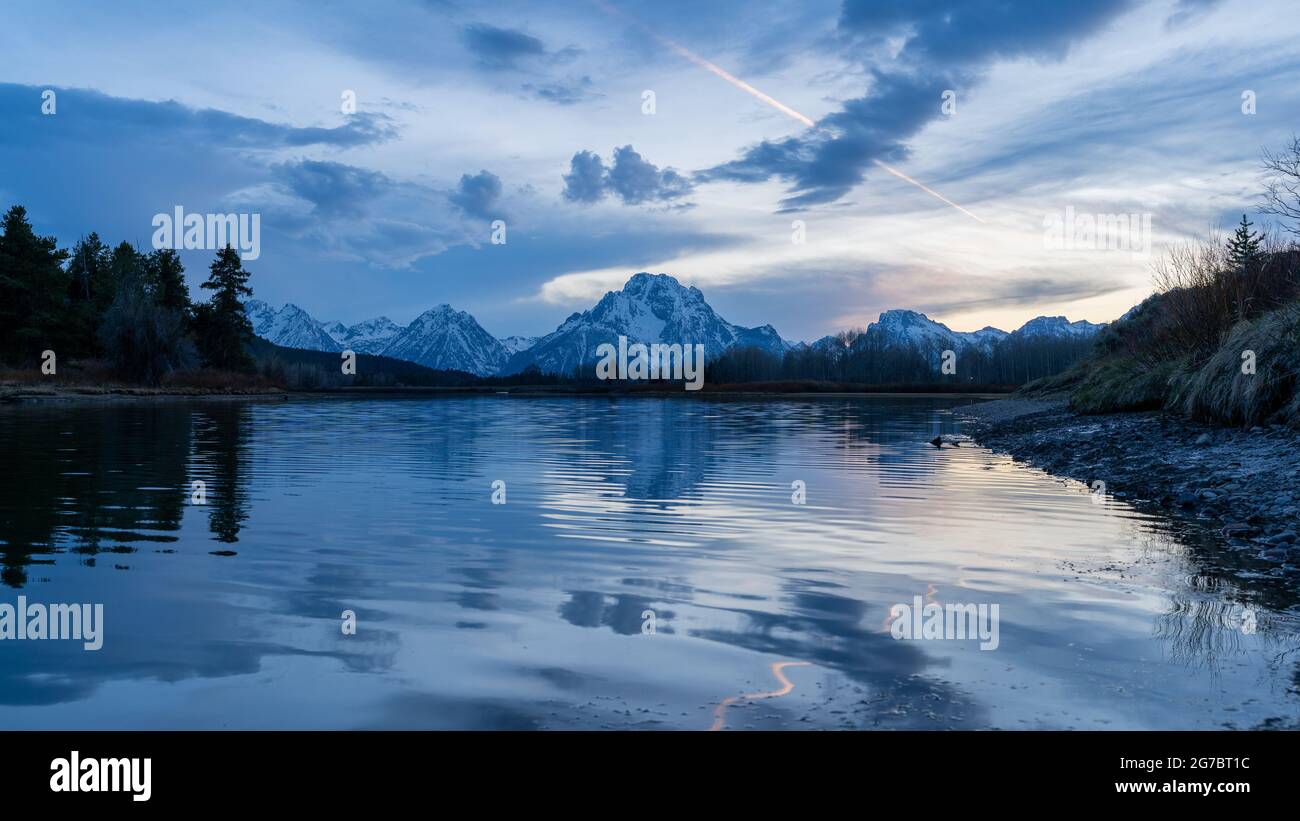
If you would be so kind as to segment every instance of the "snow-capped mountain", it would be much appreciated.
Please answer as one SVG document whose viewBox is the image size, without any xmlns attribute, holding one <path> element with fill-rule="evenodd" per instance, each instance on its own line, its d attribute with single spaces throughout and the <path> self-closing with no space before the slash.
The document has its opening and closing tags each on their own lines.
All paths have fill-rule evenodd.
<svg viewBox="0 0 1300 821">
<path fill-rule="evenodd" d="M 1064 316 L 1049 317 L 1041 316 L 1031 320 L 1013 333 L 1024 338 L 1059 337 L 1071 337 L 1080 338 L 1094 335 L 1104 328 L 1105 324 L 1092 323 L 1082 320 L 1071 322 Z"/>
<path fill-rule="evenodd" d="M 531 337 L 514 335 L 502 338 L 499 340 L 510 354 L 515 354 L 533 347 L 542 337 Z"/>
<path fill-rule="evenodd" d="M 404 328 L 385 316 L 347 326 L 340 322 L 323 322 L 313 319 L 306 311 L 290 303 L 277 310 L 260 300 L 247 300 L 245 310 L 257 335 L 284 347 L 334 352 L 346 350 L 407 360 L 438 369 L 459 370 L 480 375 L 494 374 L 511 352 L 483 329 L 471 315 L 444 304 L 426 312 Z"/>
<path fill-rule="evenodd" d="M 543 337 L 528 349 L 512 355 L 502 369 L 502 373 L 514 373 L 534 365 L 544 372 L 570 373 L 576 367 L 597 360 L 596 348 L 603 343 L 617 344 L 618 336 L 626 336 L 629 343 L 703 344 L 706 358 L 712 359 L 734 345 L 757 346 L 779 355 L 785 351 L 785 343 L 770 325 L 748 328 L 734 325 L 717 316 L 697 288 L 683 286 L 670 275 L 641 273 L 632 276 L 620 291 L 607 292 L 593 309 L 571 315 L 552 333 Z"/>
<path fill-rule="evenodd" d="M 325 351 L 342 351 L 338 342 L 329 334 L 306 311 L 289 302 L 277 310 L 261 300 L 248 300 L 245 306 L 245 312 L 253 326 L 254 334 L 283 347 Z"/>
<path fill-rule="evenodd" d="M 481 376 L 495 374 L 510 355 L 505 345 L 482 328 L 471 314 L 444 304 L 424 312 L 378 351 L 381 355 L 413 362 L 437 369 L 460 370 Z"/>
<path fill-rule="evenodd" d="M 1002 341 L 1006 339 L 1084 338 L 1095 334 L 1106 326 L 1080 320 L 1073 322 L 1064 317 L 1036 317 L 1011 333 L 990 326 L 971 332 L 954 331 L 944 324 L 930 319 L 924 314 L 908 310 L 894 309 L 883 312 L 854 343 L 854 348 L 875 345 L 883 347 L 912 347 L 933 351 L 949 349 L 959 353 L 964 350 L 975 349 L 990 354 Z M 813 344 L 814 348 L 835 347 L 834 337 L 826 337 Z"/>
<path fill-rule="evenodd" d="M 324 325 L 323 329 L 344 349 L 367 354 L 377 354 L 390 343 L 404 329 L 387 317 L 382 316 L 349 326 L 336 322 Z"/>
<path fill-rule="evenodd" d="M 930 319 L 924 314 L 910 310 L 892 309 L 880 314 L 878 321 L 869 324 L 866 330 L 854 343 L 855 349 L 873 344 L 883 347 L 906 346 L 932 350 L 950 349 L 959 352 L 972 348 L 987 352 L 991 351 L 1002 339 L 1008 336 L 1007 332 L 989 326 L 974 332 L 956 332 L 944 324 Z"/>
</svg>

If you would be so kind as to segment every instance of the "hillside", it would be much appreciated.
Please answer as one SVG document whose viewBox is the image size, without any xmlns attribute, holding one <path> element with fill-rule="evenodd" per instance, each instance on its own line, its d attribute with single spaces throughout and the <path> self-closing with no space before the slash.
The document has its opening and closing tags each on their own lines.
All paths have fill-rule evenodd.
<svg viewBox="0 0 1300 821">
<path fill-rule="evenodd" d="M 1289 248 L 1260 254 L 1243 266 L 1225 265 L 1221 252 L 1205 242 L 1189 254 L 1172 256 L 1160 273 L 1164 287 L 1100 334 L 1093 354 L 1065 372 L 1025 385 L 1024 396 L 1067 398 L 1072 409 L 1088 414 L 1163 409 L 1202 422 L 1243 426 L 1282 424 L 1300 428 L 1300 402 L 1295 354 L 1300 345 L 1300 253 Z"/>
</svg>

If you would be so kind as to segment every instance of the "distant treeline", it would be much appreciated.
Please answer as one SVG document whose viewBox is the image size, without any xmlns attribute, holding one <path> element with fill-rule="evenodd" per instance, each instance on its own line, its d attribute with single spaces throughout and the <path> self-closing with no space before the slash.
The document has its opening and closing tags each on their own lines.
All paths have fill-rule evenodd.
<svg viewBox="0 0 1300 821">
<path fill-rule="evenodd" d="M 1064 371 L 1091 353 L 1093 338 L 1006 337 L 987 352 L 970 347 L 957 353 L 952 374 L 942 372 L 942 349 L 888 344 L 872 335 L 859 332 L 841 333 L 832 345 L 800 348 L 777 355 L 758 348 L 730 349 L 706 366 L 706 383 L 734 383 L 809 380 L 837 383 L 911 385 L 1019 385 Z"/>
</svg>

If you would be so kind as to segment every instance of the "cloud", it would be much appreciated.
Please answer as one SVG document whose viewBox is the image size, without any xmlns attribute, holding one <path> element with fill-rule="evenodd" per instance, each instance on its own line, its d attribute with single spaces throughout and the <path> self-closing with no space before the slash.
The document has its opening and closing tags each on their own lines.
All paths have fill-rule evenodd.
<svg viewBox="0 0 1300 821">
<path fill-rule="evenodd" d="M 600 156 L 588 150 L 576 152 L 570 161 L 570 173 L 563 175 L 564 184 L 563 195 L 566 200 L 588 204 L 596 202 L 606 195 L 605 184 L 606 169 Z"/>
<path fill-rule="evenodd" d="M 462 39 L 466 46 L 476 57 L 480 66 L 491 70 L 514 69 L 523 59 L 546 56 L 546 48 L 541 40 L 517 30 L 502 28 L 486 24 L 476 23 L 465 27 L 462 32 Z"/>
<path fill-rule="evenodd" d="M 944 89 L 967 90 L 982 80 L 985 71 L 994 60 L 1022 58 L 1061 59 L 1073 44 L 1096 32 L 1132 5 L 1132 0 L 1102 0 L 1087 4 L 1044 4 L 1036 0 L 979 0 L 957 5 L 930 1 L 902 4 L 886 0 L 845 0 L 838 24 L 839 35 L 852 51 L 865 54 L 866 69 L 870 84 L 864 96 L 849 100 L 818 123 L 818 128 L 783 140 L 762 142 L 746 150 L 739 159 L 704 170 L 697 178 L 752 182 L 778 178 L 789 185 L 790 196 L 782 201 L 782 211 L 797 210 L 838 200 L 859 184 L 876 161 L 902 160 L 908 155 L 907 141 L 941 114 L 940 103 Z M 881 53 L 893 53 L 882 61 Z"/>
<path fill-rule="evenodd" d="M 190 107 L 175 101 L 158 102 L 109 96 L 95 90 L 55 88 L 56 115 L 48 116 L 41 114 L 41 95 L 45 87 L 0 83 L 0 144 L 28 139 L 81 141 L 138 140 L 150 143 L 185 144 L 200 148 L 257 149 L 297 148 L 317 145 L 345 148 L 382 143 L 398 135 L 388 116 L 377 113 L 356 113 L 337 127 L 300 127 L 236 115 L 221 110 Z"/>
<path fill-rule="evenodd" d="M 661 169 L 643 158 L 630 144 L 614 150 L 612 163 L 607 169 L 601 158 L 593 152 L 584 150 L 577 153 L 571 159 L 570 172 L 563 176 L 565 184 L 562 196 L 569 201 L 594 204 L 608 194 L 616 195 L 626 206 L 655 202 L 668 202 L 685 196 L 693 191 L 694 185 L 692 181 L 670 167 Z"/>
<path fill-rule="evenodd" d="M 364 215 L 368 203 L 392 188 L 393 182 L 381 173 L 336 162 L 307 160 L 278 164 L 273 170 L 275 178 L 295 195 L 312 203 L 317 214 L 326 217 L 359 217 Z"/>
<path fill-rule="evenodd" d="M 490 220 L 500 215 L 493 211 L 501 195 L 503 188 L 500 178 L 485 170 L 481 170 L 477 175 L 463 174 L 457 189 L 447 197 L 450 201 L 468 215 Z"/>
<path fill-rule="evenodd" d="M 607 180 L 608 187 L 622 199 L 625 204 L 638 204 L 649 201 L 660 201 L 676 199 L 690 193 L 693 187 L 691 182 L 671 168 L 660 169 L 644 159 L 629 144 L 615 150 L 613 165 L 609 172 Z"/>
<path fill-rule="evenodd" d="M 1209 12 L 1215 7 L 1220 4 L 1221 0 L 1178 0 L 1177 4 L 1165 22 L 1166 29 L 1174 29 L 1186 25 Z"/>
<path fill-rule="evenodd" d="M 560 82 L 538 84 L 528 83 L 521 88 L 537 98 L 560 105 L 573 105 L 593 96 L 590 91 L 592 84 L 590 77 L 584 76 L 579 79 L 568 83 Z"/>
<path fill-rule="evenodd" d="M 885 310 L 903 308 L 921 311 L 960 330 L 974 330 L 996 316 L 998 326 L 1009 331 L 1046 309 L 1073 314 L 1070 318 L 1104 322 L 1114 317 L 1093 315 L 1082 316 L 1068 307 L 1081 301 L 1121 292 L 1132 286 L 1115 277 L 1081 278 L 1076 271 L 1019 269 L 996 276 L 978 276 L 930 265 L 893 265 L 846 257 L 760 267 L 747 272 L 752 278 L 730 283 L 723 281 L 698 283 L 713 307 L 730 320 L 744 324 L 774 323 L 788 339 L 812 339 L 852 327 L 865 326 Z"/>
</svg>

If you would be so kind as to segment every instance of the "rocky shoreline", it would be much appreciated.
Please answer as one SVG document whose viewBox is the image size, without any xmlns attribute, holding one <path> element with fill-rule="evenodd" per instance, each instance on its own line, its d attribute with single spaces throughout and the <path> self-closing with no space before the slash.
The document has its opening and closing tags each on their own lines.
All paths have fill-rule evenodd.
<svg viewBox="0 0 1300 821">
<path fill-rule="evenodd" d="M 958 410 L 966 419 L 966 431 L 977 444 L 1009 454 L 1017 461 L 1090 485 L 1104 481 L 1104 492 L 1135 505 L 1161 509 L 1173 515 L 1187 516 L 1216 531 L 1230 548 L 1250 552 L 1289 574 L 1300 569 L 1300 433 L 1279 425 L 1242 430 L 1201 425 L 1167 413 L 1083 415 L 1070 411 L 1063 401 L 1008 399 L 967 406 Z"/>
</svg>

